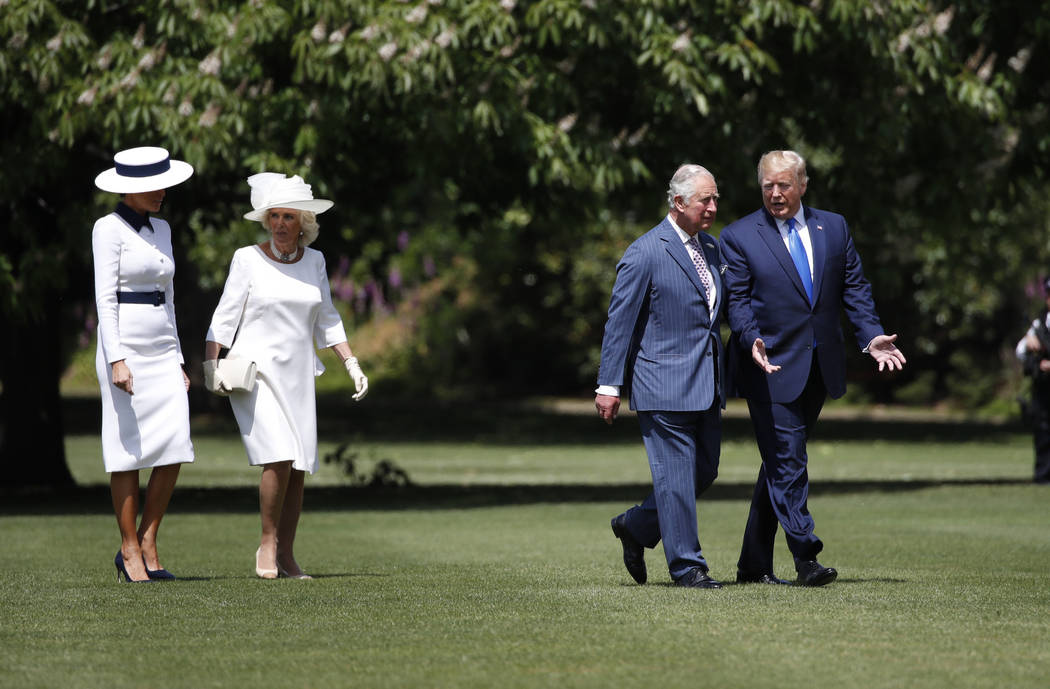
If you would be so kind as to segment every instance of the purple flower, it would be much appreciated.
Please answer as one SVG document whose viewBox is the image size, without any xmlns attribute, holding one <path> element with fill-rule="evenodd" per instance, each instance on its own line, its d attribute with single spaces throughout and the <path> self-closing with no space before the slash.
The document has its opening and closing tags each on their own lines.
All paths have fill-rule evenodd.
<svg viewBox="0 0 1050 689">
<path fill-rule="evenodd" d="M 96 329 L 97 323 L 94 313 L 89 313 L 84 319 L 84 326 L 78 338 L 78 342 L 81 348 L 86 347 L 90 344 L 92 335 Z"/>
<path fill-rule="evenodd" d="M 385 301 L 381 286 L 373 280 L 370 280 L 365 286 L 365 290 L 368 294 L 373 306 L 373 308 L 383 310 L 385 309 Z"/>
<path fill-rule="evenodd" d="M 396 289 L 400 287 L 402 283 L 402 276 L 400 270 L 396 266 L 391 268 L 388 277 L 388 283 L 392 288 Z"/>
<path fill-rule="evenodd" d="M 426 256 L 423 261 L 423 270 L 426 277 L 433 277 L 436 273 L 436 266 L 434 261 L 432 257 Z"/>
<path fill-rule="evenodd" d="M 352 280 L 338 280 L 333 287 L 337 297 L 342 301 L 347 302 L 351 301 L 353 299 L 355 292 L 355 287 Z"/>
<path fill-rule="evenodd" d="M 397 239 L 397 244 L 399 251 L 403 251 L 407 248 L 409 241 L 410 236 L 407 230 L 403 230 L 398 233 Z"/>
</svg>

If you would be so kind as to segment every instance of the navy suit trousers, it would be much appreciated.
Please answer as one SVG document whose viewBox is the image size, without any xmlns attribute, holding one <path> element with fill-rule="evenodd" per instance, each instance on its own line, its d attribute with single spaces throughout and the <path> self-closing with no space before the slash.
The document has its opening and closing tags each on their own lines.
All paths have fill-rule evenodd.
<svg viewBox="0 0 1050 689">
<path fill-rule="evenodd" d="M 814 522 L 808 510 L 808 459 L 806 445 L 828 393 L 815 355 L 808 380 L 800 396 L 789 404 L 747 400 L 762 461 L 753 495 L 737 571 L 750 577 L 773 573 L 774 542 L 778 523 L 783 527 L 788 545 L 795 561 L 815 560 L 824 545 L 814 534 Z"/>
<path fill-rule="evenodd" d="M 696 500 L 715 480 L 718 468 L 721 432 L 720 406 L 717 398 L 711 408 L 701 412 L 638 411 L 637 415 L 648 456 L 653 483 L 653 492 L 640 504 L 625 512 L 625 527 L 641 545 L 652 548 L 663 538 L 663 546 L 671 577 L 676 580 L 697 566 L 708 572 L 708 565 L 702 554 L 698 536 Z"/>
</svg>

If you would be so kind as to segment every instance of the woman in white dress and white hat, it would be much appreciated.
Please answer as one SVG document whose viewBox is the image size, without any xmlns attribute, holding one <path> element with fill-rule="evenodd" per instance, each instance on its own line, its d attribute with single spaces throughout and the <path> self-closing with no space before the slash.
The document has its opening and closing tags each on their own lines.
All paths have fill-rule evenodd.
<svg viewBox="0 0 1050 689">
<path fill-rule="evenodd" d="M 110 474 L 112 501 L 121 535 L 121 546 L 114 559 L 119 581 L 143 582 L 176 578 L 161 565 L 157 550 L 157 536 L 182 464 L 195 459 L 190 439 L 188 397 L 189 380 L 182 367 L 184 361 L 177 331 L 172 282 L 175 270 L 169 223 L 152 215 L 160 210 L 167 189 L 188 179 L 194 171 L 187 163 L 171 159 L 167 150 L 157 147 L 140 147 L 119 151 L 114 157 L 114 166 L 95 177 L 98 189 L 123 195 L 114 212 L 97 220 L 91 233 L 98 326 L 96 365 L 102 400 L 102 444 L 105 467 Z M 140 469 L 152 469 L 137 528 Z"/>
<path fill-rule="evenodd" d="M 313 198 L 311 187 L 300 177 L 261 172 L 248 178 L 253 209 L 243 217 L 260 222 L 270 235 L 264 242 L 238 249 L 233 256 L 227 281 L 207 334 L 204 368 L 206 385 L 213 393 L 228 395 L 252 466 L 262 466 L 259 494 L 262 531 L 256 558 L 256 575 L 262 578 L 308 578 L 296 561 L 293 548 L 302 507 L 305 475 L 318 469 L 314 377 L 324 372 L 315 348 L 330 348 L 338 355 L 356 387 L 355 401 L 366 395 L 369 384 L 351 350 L 339 313 L 334 309 L 323 253 L 307 247 L 318 237 L 317 215 L 331 208 L 332 201 Z M 218 355 L 227 347 L 227 360 L 255 363 L 256 376 L 238 384 L 224 377 Z"/>
</svg>

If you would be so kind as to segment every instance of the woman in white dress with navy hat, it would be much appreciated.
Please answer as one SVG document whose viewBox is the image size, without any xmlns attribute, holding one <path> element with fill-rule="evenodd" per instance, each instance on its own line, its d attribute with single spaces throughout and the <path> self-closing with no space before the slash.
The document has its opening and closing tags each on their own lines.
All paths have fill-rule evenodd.
<svg viewBox="0 0 1050 689">
<path fill-rule="evenodd" d="M 318 469 L 314 377 L 325 371 L 314 348 L 331 348 L 339 356 L 356 387 L 355 401 L 366 395 L 369 384 L 350 348 L 342 321 L 333 305 L 323 253 L 307 247 L 318 235 L 316 216 L 334 205 L 330 200 L 314 199 L 311 188 L 301 177 L 262 172 L 248 178 L 253 209 L 243 217 L 260 222 L 271 236 L 259 244 L 240 248 L 234 254 L 225 286 L 207 335 L 204 368 L 206 387 L 217 394 L 228 395 L 252 466 L 262 466 L 259 494 L 262 531 L 256 557 L 257 577 L 310 579 L 296 562 L 293 548 L 303 500 L 305 475 Z M 229 350 L 226 358 L 255 363 L 256 375 L 250 389 L 239 389 L 225 378 L 218 359 L 223 347 Z"/>
<path fill-rule="evenodd" d="M 182 464 L 195 459 L 190 437 L 187 390 L 189 385 L 176 326 L 172 281 L 175 272 L 169 223 L 152 215 L 160 210 L 167 189 L 190 178 L 194 168 L 173 158 L 161 147 L 137 147 L 116 153 L 113 167 L 95 177 L 98 189 L 123 195 L 114 212 L 97 220 L 91 233 L 98 326 L 96 366 L 102 401 L 102 445 L 105 468 L 110 475 L 112 501 L 121 536 L 121 546 L 114 559 L 119 581 L 144 582 L 176 578 L 161 565 L 157 551 L 157 536 Z M 143 468 L 152 470 L 139 523 L 139 473 Z"/>
</svg>

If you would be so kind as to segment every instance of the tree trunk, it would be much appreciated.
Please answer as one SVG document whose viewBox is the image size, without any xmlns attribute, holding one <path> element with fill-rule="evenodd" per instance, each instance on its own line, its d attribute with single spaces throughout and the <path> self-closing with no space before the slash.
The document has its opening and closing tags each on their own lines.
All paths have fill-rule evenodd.
<svg viewBox="0 0 1050 689">
<path fill-rule="evenodd" d="M 60 328 L 61 301 L 52 299 L 46 312 L 52 316 L 35 323 L 8 321 L 6 337 L 0 338 L 0 447 L 0 486 L 71 486 L 74 482 L 66 462 L 59 382 L 63 370 L 62 343 Z"/>
</svg>

